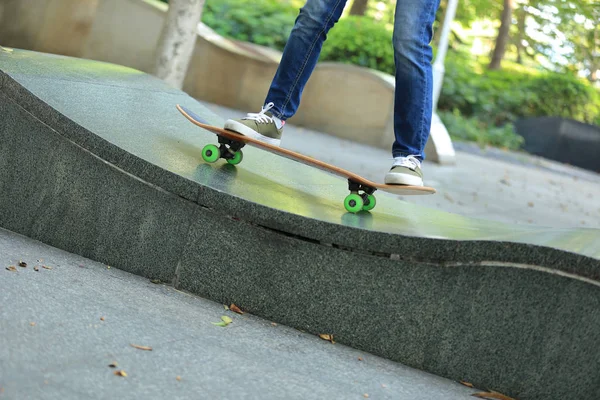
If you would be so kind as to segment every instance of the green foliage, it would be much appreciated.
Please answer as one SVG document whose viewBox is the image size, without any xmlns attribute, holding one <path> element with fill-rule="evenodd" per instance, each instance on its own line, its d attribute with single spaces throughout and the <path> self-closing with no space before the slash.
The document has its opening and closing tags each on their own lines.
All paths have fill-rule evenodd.
<svg viewBox="0 0 600 400">
<path fill-rule="evenodd" d="M 288 1 L 268 0 L 206 0 L 202 15 L 202 22 L 224 37 L 265 46 L 282 51 L 284 47 L 299 10 L 298 3 L 293 0 Z M 169 0 L 160 0 L 167 4 Z"/>
<path fill-rule="evenodd" d="M 467 61 L 464 56 L 453 53 L 448 55 L 444 83 L 438 105 L 441 110 L 450 111 L 456 109 L 464 116 L 475 116 L 482 120 L 488 121 L 491 126 L 498 126 L 521 117 L 548 116 L 556 116 L 570 118 L 588 123 L 594 123 L 600 117 L 600 95 L 590 84 L 566 74 L 552 73 L 548 72 L 541 74 L 534 71 L 508 69 L 482 72 L 476 63 Z"/>
<path fill-rule="evenodd" d="M 368 18 L 354 16 L 350 16 L 340 20 L 328 34 L 328 38 L 323 46 L 320 60 L 327 61 L 335 61 L 357 65 L 383 71 L 392 74 L 394 73 L 394 57 L 392 45 L 392 33 L 386 29 L 384 25 Z"/>
<path fill-rule="evenodd" d="M 488 122 L 477 117 L 463 117 L 457 108 L 452 111 L 440 111 L 438 114 L 448 131 L 453 140 L 458 141 L 470 141 L 478 143 L 482 148 L 487 145 L 514 150 L 519 149 L 524 142 L 524 138 L 516 134 L 513 126 L 510 122 L 499 127 L 489 126 Z"/>
<path fill-rule="evenodd" d="M 535 78 L 528 83 L 527 88 L 533 95 L 530 102 L 524 104 L 529 114 L 533 116 L 544 116 L 548 115 L 569 118 L 588 123 L 592 123 L 600 117 L 600 97 L 597 91 L 590 85 L 586 82 L 566 74 L 547 73 Z"/>
<path fill-rule="evenodd" d="M 202 21 L 222 36 L 270 47 L 281 51 L 284 47 L 298 12 L 298 8 L 288 3 L 269 0 L 206 0 Z"/>
</svg>

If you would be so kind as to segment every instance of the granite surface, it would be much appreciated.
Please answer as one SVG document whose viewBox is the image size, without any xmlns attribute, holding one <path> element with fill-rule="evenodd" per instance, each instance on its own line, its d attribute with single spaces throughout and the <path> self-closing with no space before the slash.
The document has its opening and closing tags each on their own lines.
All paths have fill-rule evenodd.
<svg viewBox="0 0 600 400">
<path fill-rule="evenodd" d="M 137 399 L 364 399 L 366 393 L 371 399 L 410 400 L 469 400 L 477 390 L 337 343 L 332 344 L 315 336 L 247 314 L 240 315 L 224 309 L 222 305 L 131 274 L 7 231 L 0 228 L 0 325 L 0 400 L 40 399 L 48 400 Z M 26 260 L 29 266 L 10 273 L 4 266 Z M 224 315 L 234 321 L 225 328 L 212 325 Z M 151 352 L 133 348 L 131 344 L 151 346 Z M 114 376 L 115 369 L 126 371 L 127 377 Z M 117 367 L 113 369 L 108 365 L 117 362 Z M 39 265 L 51 266 L 51 271 Z"/>
<path fill-rule="evenodd" d="M 600 338 L 599 296 L 600 232 L 592 229 L 558 229 L 514 226 L 473 219 L 420 207 L 378 192 L 378 206 L 372 213 L 347 214 L 341 205 L 347 189 L 343 179 L 253 148 L 246 148 L 244 162 L 239 166 L 203 164 L 200 153 L 203 144 L 215 141 L 215 136 L 192 125 L 175 110 L 175 104 L 183 104 L 217 125 L 223 122 L 188 96 L 141 72 L 108 64 L 17 50 L 0 54 L 0 226 L 44 242 L 136 274 L 164 281 L 217 301 L 235 301 L 253 313 L 314 333 L 332 332 L 339 342 L 453 379 L 464 379 L 523 399 L 572 398 L 597 398 L 599 394 L 598 372 L 600 353 L 594 345 Z"/>
</svg>

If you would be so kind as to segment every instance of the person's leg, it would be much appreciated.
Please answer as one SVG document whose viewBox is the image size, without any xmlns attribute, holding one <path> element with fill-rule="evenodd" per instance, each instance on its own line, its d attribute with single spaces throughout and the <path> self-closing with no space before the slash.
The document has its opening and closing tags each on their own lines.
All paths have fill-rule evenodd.
<svg viewBox="0 0 600 400">
<path fill-rule="evenodd" d="M 326 39 L 328 32 L 340 18 L 347 0 L 307 0 L 306 4 L 300 10 L 283 52 L 282 58 L 267 94 L 264 106 L 260 113 L 250 115 L 240 120 L 227 120 L 225 128 L 274 144 L 279 146 L 284 121 L 295 114 L 299 106 L 302 93 L 307 82 L 317 63 L 323 43 Z"/>
<path fill-rule="evenodd" d="M 396 84 L 394 110 L 394 124 L 395 140 L 392 146 L 392 155 L 396 159 L 395 166 L 401 167 L 392 169 L 386 176 L 386 183 L 411 184 L 422 185 L 422 176 L 419 163 L 425 159 L 424 149 L 428 139 L 431 125 L 432 105 L 432 50 L 430 44 L 432 37 L 435 14 L 439 5 L 439 0 L 398 0 L 396 5 L 393 40 L 396 70 L 395 79 Z"/>
<path fill-rule="evenodd" d="M 274 103 L 273 112 L 276 117 L 283 119 L 287 119 L 294 115 L 299 105 L 303 89 L 315 67 L 328 32 L 340 18 L 347 0 L 308 0 L 301 9 L 284 50 L 281 61 L 266 98 L 265 104 Z"/>
</svg>

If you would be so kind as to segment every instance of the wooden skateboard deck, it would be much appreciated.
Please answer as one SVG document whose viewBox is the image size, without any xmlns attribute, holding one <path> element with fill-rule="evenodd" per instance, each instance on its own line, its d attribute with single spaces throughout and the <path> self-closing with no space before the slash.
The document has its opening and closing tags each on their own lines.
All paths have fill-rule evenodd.
<svg viewBox="0 0 600 400">
<path fill-rule="evenodd" d="M 325 171 L 348 179 L 350 192 L 363 191 L 365 200 L 367 195 L 371 195 L 376 189 L 399 195 L 425 195 L 437 193 L 433 187 L 400 185 L 388 185 L 371 181 L 357 174 L 302 154 L 277 146 L 266 143 L 250 137 L 244 136 L 235 132 L 211 125 L 189 109 L 177 104 L 177 109 L 191 122 L 196 125 L 212 132 L 218 136 L 221 149 L 213 145 L 208 145 L 203 150 L 203 158 L 209 162 L 214 162 L 220 158 L 226 158 L 229 163 L 234 164 L 241 162 L 241 155 L 234 157 L 234 153 L 241 152 L 241 148 L 247 144 L 284 157 Z M 218 158 L 214 155 L 205 159 L 205 150 L 210 146 L 212 151 L 219 152 Z M 227 151 L 228 146 L 231 150 Z"/>
</svg>

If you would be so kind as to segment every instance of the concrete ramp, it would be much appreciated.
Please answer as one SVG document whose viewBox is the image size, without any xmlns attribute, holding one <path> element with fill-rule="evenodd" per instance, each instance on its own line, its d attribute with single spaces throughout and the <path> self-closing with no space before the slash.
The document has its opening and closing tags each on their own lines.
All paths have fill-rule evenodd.
<svg viewBox="0 0 600 400">
<path fill-rule="evenodd" d="M 380 192 L 377 207 L 372 213 L 347 214 L 341 205 L 347 191 L 345 180 L 247 146 L 242 165 L 205 164 L 200 157 L 201 146 L 216 139 L 214 135 L 190 124 L 174 107 L 179 102 L 215 125 L 224 122 L 187 95 L 142 72 L 115 65 L 11 49 L 0 49 L 0 226 L 51 245 L 151 279 L 157 279 L 224 304 L 234 303 L 248 312 L 309 332 L 333 334 L 335 341 L 455 380 L 462 379 L 522 399 L 600 399 L 600 269 L 600 231 L 588 229 L 559 230 L 541 227 L 518 227 L 468 218 L 412 205 Z"/>
</svg>

